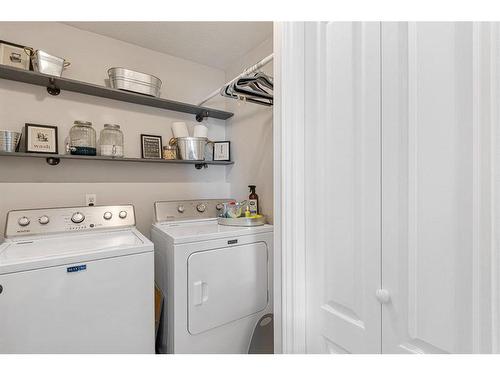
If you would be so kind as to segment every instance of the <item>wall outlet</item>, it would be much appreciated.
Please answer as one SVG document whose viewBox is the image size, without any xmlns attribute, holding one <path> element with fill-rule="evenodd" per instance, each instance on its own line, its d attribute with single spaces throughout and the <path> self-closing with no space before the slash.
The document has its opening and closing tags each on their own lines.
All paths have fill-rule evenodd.
<svg viewBox="0 0 500 375">
<path fill-rule="evenodd" d="M 85 198 L 86 200 L 86 205 L 89 206 L 95 206 L 96 204 L 96 194 L 86 194 Z"/>
</svg>

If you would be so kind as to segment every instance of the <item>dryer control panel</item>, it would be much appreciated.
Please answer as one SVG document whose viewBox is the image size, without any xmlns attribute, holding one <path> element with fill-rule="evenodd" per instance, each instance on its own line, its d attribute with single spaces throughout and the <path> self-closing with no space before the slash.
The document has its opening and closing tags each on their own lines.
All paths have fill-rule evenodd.
<svg viewBox="0 0 500 375">
<path fill-rule="evenodd" d="M 222 211 L 223 205 L 225 202 L 234 201 L 233 199 L 209 199 L 205 200 L 194 200 L 172 201 L 163 201 L 155 202 L 155 222 L 192 220 L 217 218 Z"/>
<path fill-rule="evenodd" d="M 21 236 L 72 232 L 89 231 L 94 230 L 135 226 L 135 217 L 134 208 L 131 204 L 121 206 L 91 206 L 60 208 L 17 210 L 10 211 L 7 215 L 7 220 L 5 234 L 6 238 Z"/>
</svg>

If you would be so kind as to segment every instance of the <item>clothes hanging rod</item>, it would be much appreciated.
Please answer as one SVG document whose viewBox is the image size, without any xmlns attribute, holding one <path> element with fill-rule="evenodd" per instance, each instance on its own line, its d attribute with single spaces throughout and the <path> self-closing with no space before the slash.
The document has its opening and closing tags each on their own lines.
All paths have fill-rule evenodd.
<svg viewBox="0 0 500 375">
<path fill-rule="evenodd" d="M 209 95 L 203 100 L 196 105 L 200 106 L 202 105 L 206 102 L 216 96 L 219 95 L 222 88 L 227 86 L 240 78 L 244 76 L 252 73 L 258 70 L 273 60 L 274 54 L 270 54 L 270 55 L 266 57 L 254 65 L 248 68 L 242 73 L 228 82 L 218 89 L 213 92 Z"/>
</svg>

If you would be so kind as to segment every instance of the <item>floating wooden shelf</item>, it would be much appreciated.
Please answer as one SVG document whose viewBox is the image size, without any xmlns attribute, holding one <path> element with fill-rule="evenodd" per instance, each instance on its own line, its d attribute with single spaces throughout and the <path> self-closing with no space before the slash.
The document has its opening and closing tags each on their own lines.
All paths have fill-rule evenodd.
<svg viewBox="0 0 500 375">
<path fill-rule="evenodd" d="M 233 113 L 171 100 L 160 98 L 147 96 L 131 92 L 119 90 L 66 78 L 51 76 L 8 66 L 0 65 L 0 78 L 15 81 L 46 87 L 48 92 L 52 95 L 58 95 L 61 90 L 65 90 L 93 96 L 106 98 L 131 103 L 195 115 L 199 122 L 205 117 L 210 117 L 218 119 L 225 120 L 233 116 Z"/>
<path fill-rule="evenodd" d="M 148 163 L 171 164 L 183 164 L 194 165 L 197 169 L 206 168 L 210 165 L 231 165 L 235 163 L 231 161 L 214 161 L 208 160 L 202 161 L 180 160 L 149 159 L 135 158 L 116 158 L 101 156 L 85 156 L 65 154 L 41 154 L 17 152 L 0 152 L 0 157 L 14 157 L 37 158 L 41 158 L 46 159 L 47 163 L 51 165 L 58 165 L 61 159 L 70 159 L 92 161 L 125 162 L 141 162 Z"/>
</svg>

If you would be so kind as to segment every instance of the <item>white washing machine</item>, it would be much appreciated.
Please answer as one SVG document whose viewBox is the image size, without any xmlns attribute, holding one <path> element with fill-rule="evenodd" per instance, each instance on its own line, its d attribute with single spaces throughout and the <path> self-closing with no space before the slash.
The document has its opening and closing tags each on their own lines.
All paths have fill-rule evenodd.
<svg viewBox="0 0 500 375">
<path fill-rule="evenodd" d="M 264 315 L 272 313 L 272 291 L 273 227 L 269 225 L 249 228 L 218 225 L 217 218 L 222 200 L 197 200 L 193 201 L 155 202 L 156 223 L 152 226 L 151 237 L 155 245 L 155 280 L 167 299 L 164 307 L 162 337 L 159 351 L 163 353 L 247 353 L 256 324 Z"/>
<path fill-rule="evenodd" d="M 6 240 L 0 247 L 0 353 L 154 353 L 154 261 L 153 244 L 135 228 L 134 206 L 107 206 L 17 210 L 8 212 L 5 235 Z"/>
</svg>

